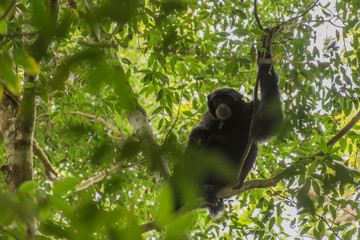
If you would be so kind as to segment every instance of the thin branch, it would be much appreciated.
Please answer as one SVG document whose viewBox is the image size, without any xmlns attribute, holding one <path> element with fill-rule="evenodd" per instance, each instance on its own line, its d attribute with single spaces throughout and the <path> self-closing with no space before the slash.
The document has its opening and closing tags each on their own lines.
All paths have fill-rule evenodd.
<svg viewBox="0 0 360 240">
<path fill-rule="evenodd" d="M 34 32 L 14 32 L 7 34 L 0 34 L 1 37 L 8 38 L 6 37 L 10 38 L 21 37 L 30 36 L 34 36 L 40 32 L 38 31 Z"/>
<path fill-rule="evenodd" d="M 275 187 L 278 183 L 284 179 L 297 173 L 297 169 L 293 164 L 281 171 L 270 178 L 261 180 L 260 179 L 247 181 L 243 184 L 241 188 L 235 190 L 232 185 L 226 187 L 222 189 L 218 194 L 218 198 L 229 198 L 240 194 L 251 189 L 262 188 Z M 360 120 L 360 110 L 350 121 L 346 126 L 342 129 L 332 138 L 328 141 L 328 145 L 333 145 L 343 137 L 346 133 L 350 131 L 353 126 Z M 154 221 L 141 225 L 145 232 L 154 230 L 159 229 L 154 225 Z M 356 176 L 360 177 L 360 171 L 345 166 L 348 170 Z M 344 164 L 337 161 L 333 161 L 333 164 L 338 165 L 344 166 Z M 206 204 L 205 200 L 202 200 L 198 207 L 204 206 Z M 314 154 L 314 158 L 315 157 L 318 153 Z"/>
<path fill-rule="evenodd" d="M 300 18 L 304 16 L 312 9 L 316 6 L 319 1 L 320 0 L 315 0 L 315 1 L 308 5 L 307 8 L 304 9 L 303 13 L 300 14 L 287 20 L 287 21 L 280 23 L 279 22 L 279 26 L 283 26 L 286 25 L 291 22 Z"/>
<path fill-rule="evenodd" d="M 4 20 L 10 12 L 13 7 L 15 6 L 16 2 L 16 0 L 13 0 L 9 6 L 6 10 L 4 14 L 0 17 L 0 21 Z"/>
<path fill-rule="evenodd" d="M 99 174 L 86 180 L 80 184 L 76 187 L 76 191 L 84 190 L 85 189 L 96 183 L 117 172 L 122 169 L 134 167 L 142 163 L 147 159 L 144 158 L 132 164 L 128 165 L 124 165 L 124 161 L 118 163 L 111 168 L 107 169 L 106 169 Z"/>
<path fill-rule="evenodd" d="M 40 118 L 44 117 L 49 116 L 49 113 L 43 113 L 36 116 L 36 120 L 37 122 Z"/>
<path fill-rule="evenodd" d="M 102 118 L 100 117 L 96 117 L 95 115 L 84 113 L 78 111 L 74 111 L 70 113 L 73 115 L 77 115 L 85 117 L 90 119 L 91 122 L 103 124 L 105 127 L 109 129 L 109 130 L 107 133 L 108 136 L 112 139 L 118 141 L 127 139 L 126 138 L 126 136 L 120 131 L 107 122 Z M 37 116 L 36 119 L 37 120 L 45 116 L 49 116 L 49 113 L 42 113 Z M 113 132 L 119 136 L 121 137 L 119 138 L 117 138 L 112 135 L 111 132 Z"/>
<path fill-rule="evenodd" d="M 84 190 L 85 189 L 98 182 L 102 180 L 108 176 L 115 173 L 116 172 L 123 168 L 124 164 L 124 162 L 121 162 L 109 169 L 106 169 L 99 174 L 95 176 L 88 179 L 80 184 L 76 186 L 76 191 Z"/>
<path fill-rule="evenodd" d="M 298 169 L 294 168 L 296 167 L 290 166 L 272 177 L 268 179 L 264 179 L 262 180 L 260 179 L 247 181 L 243 183 L 242 187 L 238 189 L 233 189 L 233 186 L 228 186 L 224 188 L 219 192 L 218 197 L 221 198 L 229 198 L 254 188 L 262 188 L 275 187 L 279 181 L 291 175 Z"/>
<path fill-rule="evenodd" d="M 297 169 L 293 164 L 278 173 L 272 177 L 268 179 L 258 180 L 252 180 L 244 182 L 243 186 L 239 189 L 233 189 L 233 186 L 228 186 L 224 188 L 219 192 L 218 197 L 221 198 L 228 198 L 234 196 L 251 189 L 258 188 L 264 188 L 273 187 L 277 185 L 277 183 L 284 179 L 297 173 Z M 328 146 L 333 145 L 343 137 L 347 133 L 348 133 L 357 122 L 360 121 L 360 110 L 350 121 L 346 126 L 339 131 L 336 135 L 327 142 Z M 348 172 L 353 174 L 357 177 L 360 177 L 360 171 L 346 166 L 341 162 L 335 160 L 331 163 L 334 165 L 344 167 L 348 170 Z M 324 153 L 318 152 L 313 155 L 313 160 L 317 156 L 324 156 Z M 303 163 L 306 164 L 308 163 Z"/>
<path fill-rule="evenodd" d="M 95 115 L 84 113 L 78 111 L 74 111 L 70 113 L 74 115 L 79 115 L 90 119 L 94 119 L 97 122 L 102 124 L 109 129 L 115 133 L 123 139 L 123 140 L 126 139 L 126 136 L 120 131 L 115 128 L 110 124 L 104 120 L 104 119 L 100 117 L 96 117 Z"/>
<path fill-rule="evenodd" d="M 336 238 L 341 240 L 342 239 L 334 229 L 332 226 L 333 225 L 330 225 L 326 218 L 318 214 L 314 214 L 322 221 L 325 222 L 325 223 L 327 226 L 336 237 Z"/>
<path fill-rule="evenodd" d="M 78 43 L 78 44 L 89 47 L 102 48 L 117 47 L 117 45 L 115 44 L 109 43 L 104 41 L 102 42 L 88 42 L 81 40 L 80 40 L 76 42 Z"/>
<path fill-rule="evenodd" d="M 164 142 L 166 141 L 172 130 L 173 130 L 177 123 L 179 118 L 181 106 L 182 96 L 182 92 L 181 92 L 179 104 L 177 113 L 176 118 L 174 122 L 170 128 L 167 132 L 167 133 L 164 138 L 163 141 Z"/>
<path fill-rule="evenodd" d="M 344 214 L 340 216 L 338 216 L 334 219 L 331 222 L 329 219 L 325 219 L 325 221 L 330 222 L 336 223 L 345 222 L 345 221 L 350 222 L 354 220 L 357 215 L 357 212 L 352 209 L 348 204 L 345 208 L 341 208 L 344 212 Z M 330 194 L 324 195 L 324 193 L 323 192 L 319 193 L 322 195 L 318 195 L 313 191 L 315 190 L 310 189 L 310 190 L 308 193 L 309 196 L 315 199 L 319 200 L 319 197 L 322 196 L 326 202 L 331 203 L 332 201 L 330 197 Z"/>
<path fill-rule="evenodd" d="M 259 18 L 258 13 L 257 4 L 257 0 L 254 0 L 254 12 L 255 18 L 260 29 L 263 30 L 264 30 L 264 29 Z"/>
<path fill-rule="evenodd" d="M 360 110 L 350 121 L 350 122 L 343 127 L 338 133 L 327 142 L 327 145 L 333 145 L 342 138 L 345 134 L 351 130 L 360 119 Z"/>
<path fill-rule="evenodd" d="M 150 123 L 153 122 L 154 119 L 158 117 L 161 113 L 162 112 L 158 112 L 158 113 L 154 115 L 148 120 Z"/>
<path fill-rule="evenodd" d="M 160 228 L 156 226 L 156 222 L 155 221 L 151 221 L 151 222 L 146 223 L 139 226 L 143 229 L 143 233 L 155 230 L 159 230 Z"/>
<path fill-rule="evenodd" d="M 340 216 L 337 216 L 335 220 L 334 219 L 334 223 L 346 222 L 350 222 L 354 221 L 357 216 L 357 212 L 350 207 L 351 206 L 345 206 L 347 207 L 343 208 L 344 214 Z"/>
<path fill-rule="evenodd" d="M 253 144 L 253 140 L 252 131 L 254 123 L 257 110 L 258 92 L 258 86 L 260 81 L 260 77 L 258 74 L 257 76 L 254 89 L 253 106 L 253 107 L 249 130 L 249 135 L 247 144 L 245 149 L 240 160 L 238 169 L 237 170 L 236 179 L 240 179 L 240 177 L 242 170 L 244 164 L 248 155 Z M 269 35 L 262 38 L 263 44 L 263 48 L 267 49 L 268 52 L 271 53 L 272 41 L 272 39 L 274 35 L 278 29 L 278 27 L 276 27 L 271 29 L 267 29 L 268 32 L 269 30 Z M 269 60 L 273 61 L 271 60 L 273 59 L 265 59 L 265 53 L 261 53 L 259 57 L 259 66 L 265 63 Z M 235 187 L 239 184 L 243 184 L 241 182 L 237 182 L 234 187 Z M 272 65 L 271 68 L 273 67 Z"/>
<path fill-rule="evenodd" d="M 249 131 L 249 135 L 247 144 L 245 149 L 241 157 L 236 177 L 236 179 L 240 179 L 240 177 L 242 170 L 243 166 L 250 151 L 253 141 L 252 130 L 255 119 L 256 111 L 256 107 L 258 96 L 258 90 L 259 80 L 259 76 L 257 76 L 254 90 L 253 109 L 253 110 L 250 123 Z M 236 183 L 234 187 L 235 187 L 239 184 L 242 184 L 239 182 L 237 183 Z"/>
<path fill-rule="evenodd" d="M 279 42 L 273 42 L 273 45 L 279 45 L 284 44 L 288 42 L 296 40 L 296 38 L 289 38 L 289 39 Z"/>
<path fill-rule="evenodd" d="M 33 151 L 43 166 L 45 174 L 49 179 L 53 181 L 58 179 L 58 174 L 56 170 L 53 167 L 51 163 L 45 154 L 40 147 L 35 139 L 33 141 Z"/>
<path fill-rule="evenodd" d="M 108 36 L 107 40 L 111 40 L 114 36 L 119 26 L 117 24 L 116 26 L 113 30 L 109 37 Z"/>
<path fill-rule="evenodd" d="M 329 146 L 333 145 L 342 138 L 345 134 L 351 130 L 360 119 L 360 110 L 342 129 L 334 136 L 327 142 L 327 146 Z M 322 156 L 326 155 L 322 152 L 320 151 L 316 153 L 315 152 L 314 156 Z"/>
</svg>

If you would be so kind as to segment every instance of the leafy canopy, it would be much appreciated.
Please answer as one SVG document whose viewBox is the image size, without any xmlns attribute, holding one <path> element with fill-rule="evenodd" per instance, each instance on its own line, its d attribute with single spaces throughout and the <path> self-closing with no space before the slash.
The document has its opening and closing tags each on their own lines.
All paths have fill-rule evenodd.
<svg viewBox="0 0 360 240">
<path fill-rule="evenodd" d="M 34 181 L 24 183 L 15 196 L 9 196 L 4 178 L 0 179 L 0 236 L 5 239 L 24 238 L 27 230 L 23 220 L 37 216 L 41 239 L 183 239 L 187 233 L 194 239 L 287 239 L 323 238 L 334 239 L 351 239 L 359 234 L 359 176 L 356 171 L 359 167 L 359 124 L 355 125 L 346 135 L 332 144 L 328 143 L 350 120 L 359 108 L 360 81 L 359 18 L 360 1 L 328 1 L 264 0 L 256 4 L 249 0 L 196 1 L 190 0 L 137 0 L 75 1 L 7 0 L 0 2 L 0 96 L 6 91 L 21 99 L 25 88 L 36 88 L 36 121 L 35 138 L 58 174 L 59 181 L 49 181 L 40 161 L 34 160 Z M 285 124 L 279 136 L 261 147 L 256 167 L 247 180 L 267 179 L 291 166 L 291 171 L 284 173 L 275 186 L 264 188 L 253 188 L 227 200 L 227 210 L 220 222 L 212 222 L 205 210 L 196 210 L 183 215 L 173 214 L 170 190 L 157 182 L 153 176 L 162 160 L 171 168 L 181 157 L 189 131 L 198 123 L 206 109 L 206 95 L 217 88 L 227 86 L 240 90 L 249 101 L 252 97 L 256 76 L 256 62 L 259 38 L 264 34 L 257 20 L 265 27 L 280 25 L 282 30 L 274 37 L 272 50 L 282 92 Z M 151 132 L 146 135 L 143 126 L 136 130 L 129 114 L 138 109 L 147 114 Z M 102 173 L 99 181 L 79 189 L 79 184 Z M 6 149 L 4 136 L 0 146 L 1 165 L 6 164 L 5 153 Z M 36 82 L 23 84 L 26 73 L 36 76 Z M 149 136 L 155 136 L 155 146 Z M 156 227 L 158 231 L 146 231 Z"/>
</svg>

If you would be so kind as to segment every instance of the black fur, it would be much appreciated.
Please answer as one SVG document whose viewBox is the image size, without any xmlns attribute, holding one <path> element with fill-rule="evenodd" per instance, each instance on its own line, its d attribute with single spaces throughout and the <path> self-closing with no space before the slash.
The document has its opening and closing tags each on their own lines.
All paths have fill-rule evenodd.
<svg viewBox="0 0 360 240">
<path fill-rule="evenodd" d="M 188 171 L 188 178 L 197 182 L 202 189 L 202 194 L 208 202 L 208 207 L 211 215 L 216 216 L 224 210 L 223 199 L 218 199 L 217 194 L 220 189 L 235 182 L 236 169 L 247 144 L 248 140 L 251 118 L 253 110 L 253 101 L 249 102 L 245 102 L 242 95 L 235 90 L 230 88 L 220 88 L 211 93 L 208 97 L 208 109 L 199 125 L 192 130 L 189 136 L 188 145 L 185 154 L 187 164 L 185 164 L 186 171 Z M 273 67 L 271 56 L 268 52 L 264 61 L 259 60 L 259 68 L 258 73 L 260 82 L 261 98 L 257 104 L 252 135 L 253 135 L 254 141 L 249 154 L 244 164 L 241 174 L 239 188 L 241 186 L 252 169 L 255 162 L 258 150 L 258 143 L 267 140 L 275 134 L 282 121 L 282 115 L 280 95 L 278 85 L 278 77 Z M 210 155 L 217 154 L 221 156 L 221 164 L 228 165 L 233 171 L 228 172 L 228 174 L 222 174 L 218 172 L 216 162 L 214 168 L 206 166 L 213 163 L 207 163 L 205 159 L 194 158 L 189 152 L 200 149 Z M 195 175 L 202 175 L 195 178 L 191 175 L 192 169 L 196 164 L 202 168 L 195 172 Z"/>
<path fill-rule="evenodd" d="M 184 156 L 184 160 L 180 165 L 175 167 L 173 175 L 170 180 L 174 190 L 176 209 L 178 209 L 186 203 L 202 195 L 208 203 L 207 207 L 212 216 L 218 216 L 224 211 L 224 200 L 217 197 L 217 193 L 224 187 L 236 182 L 236 173 L 242 155 L 247 145 L 252 114 L 254 108 L 253 101 L 245 102 L 242 95 L 234 89 L 228 88 L 220 88 L 211 93 L 208 97 L 208 110 L 204 115 L 202 121 L 190 132 L 187 146 Z M 263 60 L 258 60 L 259 67 L 258 74 L 260 82 L 261 96 L 257 103 L 252 135 L 254 140 L 249 153 L 245 161 L 239 180 L 240 184 L 237 188 L 241 187 L 247 176 L 251 171 L 256 160 L 258 149 L 258 143 L 266 140 L 275 135 L 283 119 L 281 107 L 280 93 L 278 86 L 278 77 L 273 67 L 271 55 L 268 52 Z"/>
</svg>

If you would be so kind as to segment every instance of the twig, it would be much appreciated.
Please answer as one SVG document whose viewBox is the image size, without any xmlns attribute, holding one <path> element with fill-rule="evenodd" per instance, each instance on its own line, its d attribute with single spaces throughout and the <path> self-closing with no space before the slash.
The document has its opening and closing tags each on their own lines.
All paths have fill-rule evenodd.
<svg viewBox="0 0 360 240">
<path fill-rule="evenodd" d="M 178 110 L 175 121 L 174 122 L 168 131 L 166 135 L 163 140 L 163 142 L 165 142 L 170 134 L 172 130 L 173 130 L 177 123 L 179 118 L 181 106 L 182 94 L 182 90 L 181 92 L 180 101 L 179 101 L 180 103 L 178 107 Z"/>
<path fill-rule="evenodd" d="M 326 219 L 326 218 L 318 214 L 314 214 L 322 221 L 325 222 L 325 223 L 327 226 L 336 237 L 336 238 L 340 240 L 342 239 L 334 229 L 329 223 Z"/>
<path fill-rule="evenodd" d="M 45 154 L 40 147 L 35 139 L 33 141 L 33 151 L 43 166 L 45 174 L 51 181 L 57 180 L 58 178 L 58 174 Z"/>
<path fill-rule="evenodd" d="M 284 44 L 288 42 L 296 40 L 296 38 L 289 38 L 289 39 L 279 42 L 274 42 L 271 44 L 275 45 L 279 45 Z"/>
<path fill-rule="evenodd" d="M 345 134 L 351 130 L 360 119 L 360 110 L 350 121 L 350 122 L 343 127 L 338 133 L 327 142 L 327 145 L 333 145 L 342 138 Z"/>
<path fill-rule="evenodd" d="M 249 130 L 249 135 L 247 144 L 245 149 L 241 157 L 240 164 L 239 162 L 239 167 L 237 172 L 236 179 L 240 179 L 240 177 L 242 170 L 243 166 L 250 151 L 251 147 L 253 143 L 253 139 L 252 132 L 253 124 L 255 120 L 256 111 L 257 105 L 256 107 L 258 96 L 258 92 L 259 76 L 257 76 L 254 90 L 253 109 Z M 234 187 L 242 183 L 238 182 L 240 183 L 234 183 L 236 184 Z"/>
<path fill-rule="evenodd" d="M 32 36 L 33 36 L 39 33 L 39 31 L 35 31 L 37 32 L 25 32 L 17 33 L 19 32 L 14 32 L 7 34 L 0 34 L 0 36 L 5 38 L 7 37 L 12 38 L 17 37 Z"/>
<path fill-rule="evenodd" d="M 41 118 L 47 116 L 49 116 L 49 113 L 43 113 L 36 116 L 36 121 L 37 121 Z"/>
<path fill-rule="evenodd" d="M 109 37 L 108 36 L 107 40 L 110 40 L 114 37 L 115 33 L 117 30 L 119 26 L 120 25 L 116 25 L 116 26 L 113 30 Z"/>
<path fill-rule="evenodd" d="M 106 169 L 99 174 L 86 180 L 80 184 L 76 187 L 76 191 L 78 191 L 83 190 L 100 181 L 122 169 L 129 168 L 133 167 L 140 164 L 146 160 L 145 158 L 142 159 L 132 164 L 124 166 L 124 161 L 123 161 L 113 166 L 112 168 Z"/>
<path fill-rule="evenodd" d="M 121 162 L 109 169 L 106 169 L 99 174 L 95 176 L 88 179 L 80 184 L 76 186 L 76 191 L 84 190 L 85 189 L 98 182 L 102 180 L 108 176 L 114 173 L 123 168 L 124 164 L 124 162 Z"/>
<path fill-rule="evenodd" d="M 96 117 L 95 115 L 84 113 L 78 111 L 74 111 L 70 113 L 74 115 L 78 115 L 89 118 L 89 119 L 93 119 L 97 122 L 102 124 L 109 129 L 115 133 L 123 139 L 123 140 L 126 139 L 126 136 L 120 131 L 115 128 L 110 124 L 104 120 L 104 119 L 100 117 Z"/>
<path fill-rule="evenodd" d="M 257 22 L 258 26 L 261 30 L 265 30 L 264 29 L 259 18 L 257 8 L 257 0 L 254 0 L 254 12 L 255 18 Z"/>
<path fill-rule="evenodd" d="M 332 221 L 331 222 L 336 223 L 345 222 L 343 221 L 348 221 L 350 222 L 354 220 L 357 215 L 357 212 L 352 209 L 348 204 L 345 208 L 341 208 L 344 212 L 344 214 L 340 216 L 338 216 Z M 331 203 L 332 201 L 330 197 L 330 194 L 324 195 L 324 193 L 323 192 L 319 193 L 322 195 L 318 195 L 313 191 L 315 190 L 310 189 L 310 190 L 308 193 L 309 196 L 315 199 L 319 200 L 319 197 L 322 196 L 326 202 Z M 327 219 L 326 218 L 327 223 L 331 221 Z"/>
<path fill-rule="evenodd" d="M 253 110 L 250 123 L 248 141 L 245 149 L 242 155 L 237 172 L 236 179 L 240 179 L 240 177 L 242 170 L 244 164 L 252 146 L 253 142 L 253 140 L 252 131 L 255 119 L 257 106 L 258 96 L 258 87 L 260 80 L 259 74 L 256 79 L 254 90 L 253 105 Z M 262 40 L 263 42 L 263 47 L 266 48 L 269 53 L 271 52 L 272 40 L 273 37 L 278 28 L 276 27 L 274 28 L 269 30 L 269 35 L 264 37 Z M 265 53 L 261 53 L 259 57 L 259 64 L 265 63 L 264 62 L 269 59 L 265 59 Z M 235 188 L 238 184 L 242 184 L 243 183 L 239 182 L 234 186 Z"/>
<path fill-rule="evenodd" d="M 280 23 L 279 22 L 279 26 L 283 26 L 286 25 L 291 22 L 304 16 L 312 9 L 316 6 L 319 1 L 320 0 L 315 0 L 315 1 L 308 5 L 306 9 L 301 14 L 291 18 L 284 22 Z"/>
<path fill-rule="evenodd" d="M 351 130 L 360 119 L 360 110 L 342 129 L 333 137 L 327 142 L 327 146 L 333 145 L 342 138 L 345 134 Z M 313 156 L 324 156 L 324 153 L 320 151 Z"/>
<path fill-rule="evenodd" d="M 127 138 L 126 137 L 122 132 L 118 130 L 110 124 L 100 117 L 96 117 L 95 115 L 84 113 L 78 111 L 74 111 L 70 113 L 73 115 L 77 115 L 85 117 L 90 119 L 89 121 L 102 124 L 107 128 L 110 130 L 107 133 L 108 136 L 113 139 L 117 141 L 123 140 Z M 37 116 L 36 119 L 37 120 L 45 116 L 49 116 L 49 113 L 42 113 Z M 120 139 L 115 137 L 111 135 L 110 131 L 113 132 L 121 137 Z"/>
</svg>

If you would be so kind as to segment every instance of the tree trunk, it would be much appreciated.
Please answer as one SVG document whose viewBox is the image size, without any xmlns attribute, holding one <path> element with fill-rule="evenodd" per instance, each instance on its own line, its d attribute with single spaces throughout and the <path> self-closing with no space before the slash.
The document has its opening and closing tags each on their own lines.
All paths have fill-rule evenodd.
<svg viewBox="0 0 360 240">
<path fill-rule="evenodd" d="M 20 107 L 15 98 L 8 92 L 4 91 L 0 107 L 0 129 L 2 133 L 6 151 L 6 165 L 1 167 L 5 177 L 5 182 L 10 185 L 9 190 L 11 194 L 16 194 L 21 184 L 26 181 L 33 181 L 33 150 L 34 110 L 34 106 L 31 102 L 31 98 L 29 99 L 23 98 L 23 101 L 30 100 L 30 101 Z M 35 223 L 34 219 L 26 219 L 25 222 L 27 226 L 27 237 L 32 238 L 35 234 Z M 25 111 L 21 111 L 22 107 L 29 107 Z M 31 115 L 25 114 L 20 114 L 27 111 Z"/>
</svg>

